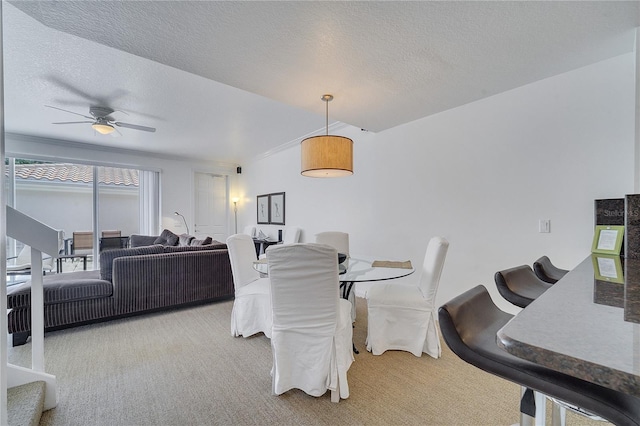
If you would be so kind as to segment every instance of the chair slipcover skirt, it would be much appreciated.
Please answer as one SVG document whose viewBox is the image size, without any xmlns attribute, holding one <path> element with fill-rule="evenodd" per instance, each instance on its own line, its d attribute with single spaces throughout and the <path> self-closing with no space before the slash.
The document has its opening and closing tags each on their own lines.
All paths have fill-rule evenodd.
<svg viewBox="0 0 640 426">
<path fill-rule="evenodd" d="M 248 337 L 263 331 L 266 337 L 271 337 L 272 317 L 269 278 L 261 278 L 259 273 L 253 267 L 253 262 L 257 260 L 254 243 L 250 236 L 243 234 L 235 234 L 226 239 L 234 282 L 235 296 L 231 317 L 231 333 L 233 337 L 241 336 Z"/>
<path fill-rule="evenodd" d="M 274 329 L 271 337 L 273 356 L 273 393 L 279 395 L 293 388 L 300 389 L 310 395 L 318 397 L 324 395 L 327 390 L 340 391 L 340 398 L 345 399 L 349 397 L 349 390 L 347 378 L 347 372 L 353 360 L 352 349 L 352 328 L 350 320 L 351 304 L 346 300 L 340 298 L 338 308 L 340 317 L 335 332 L 328 335 L 312 335 L 301 333 L 288 329 Z"/>
<path fill-rule="evenodd" d="M 410 352 L 419 358 L 423 352 L 435 358 L 439 358 L 441 354 L 440 342 L 434 309 L 431 303 L 427 302 L 423 297 L 419 287 L 388 284 L 377 284 L 370 289 L 368 295 L 368 323 L 367 350 L 378 356 L 388 350 L 402 350 Z"/>
<path fill-rule="evenodd" d="M 266 337 L 271 337 L 271 327 L 272 319 L 269 283 L 269 278 L 261 278 L 237 289 L 231 315 L 231 332 L 234 337 L 241 336 L 248 337 L 258 333 L 263 332 Z"/>
<path fill-rule="evenodd" d="M 428 244 L 418 283 L 413 285 L 400 285 L 393 283 L 379 283 L 372 286 L 367 293 L 368 315 L 367 350 L 378 356 L 388 350 L 402 350 L 410 352 L 419 358 L 423 352 L 435 358 L 440 358 L 441 352 L 439 334 L 436 318 L 435 298 L 449 244 L 447 240 L 442 237 L 432 237 Z"/>
<path fill-rule="evenodd" d="M 350 396 L 346 373 L 353 361 L 352 344 L 352 324 L 350 319 L 351 303 L 339 297 L 337 252 L 333 247 L 317 244 L 291 244 L 271 247 L 267 252 L 271 289 L 273 316 L 273 327 L 271 341 L 273 358 L 272 379 L 274 394 L 278 395 L 294 388 L 300 389 L 312 396 L 320 396 L 331 390 L 333 401 Z"/>
</svg>

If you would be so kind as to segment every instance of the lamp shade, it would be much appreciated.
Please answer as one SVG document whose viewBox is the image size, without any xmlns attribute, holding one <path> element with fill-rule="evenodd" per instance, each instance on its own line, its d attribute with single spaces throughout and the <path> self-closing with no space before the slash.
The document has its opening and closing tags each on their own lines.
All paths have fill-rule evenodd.
<svg viewBox="0 0 640 426">
<path fill-rule="evenodd" d="M 109 134 L 113 132 L 115 130 L 114 127 L 109 124 L 99 123 L 96 123 L 92 124 L 93 129 L 102 134 Z"/>
<path fill-rule="evenodd" d="M 301 175 L 309 177 L 341 177 L 348 176 L 353 174 L 353 141 L 347 137 L 328 135 L 316 136 L 305 139 L 301 142 Z"/>
</svg>

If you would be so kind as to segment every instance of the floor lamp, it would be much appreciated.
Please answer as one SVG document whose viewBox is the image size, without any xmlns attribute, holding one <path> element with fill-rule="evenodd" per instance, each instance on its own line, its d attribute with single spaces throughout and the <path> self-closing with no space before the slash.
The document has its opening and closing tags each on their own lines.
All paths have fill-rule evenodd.
<svg viewBox="0 0 640 426">
<path fill-rule="evenodd" d="M 235 234 L 239 233 L 237 231 L 237 202 L 240 200 L 237 198 L 233 198 L 234 210 L 234 216 Z"/>
<path fill-rule="evenodd" d="M 173 213 L 178 216 L 181 216 L 185 224 L 186 230 L 187 232 L 185 233 L 189 234 L 189 230 L 185 217 L 176 211 Z"/>
</svg>

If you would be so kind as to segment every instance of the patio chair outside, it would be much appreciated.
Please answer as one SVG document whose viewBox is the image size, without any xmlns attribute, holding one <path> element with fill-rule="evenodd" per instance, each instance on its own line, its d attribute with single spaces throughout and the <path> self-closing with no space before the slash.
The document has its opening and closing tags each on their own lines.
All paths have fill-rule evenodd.
<svg viewBox="0 0 640 426">
<path fill-rule="evenodd" d="M 100 252 L 107 250 L 119 249 L 128 247 L 129 237 L 119 237 L 102 237 L 100 240 Z"/>
<path fill-rule="evenodd" d="M 93 233 L 89 231 L 74 231 L 73 236 L 72 253 L 75 254 L 82 253 L 82 251 L 93 250 Z"/>
<path fill-rule="evenodd" d="M 106 238 L 121 237 L 121 231 L 119 230 L 105 230 L 101 232 L 101 236 L 102 238 Z"/>
</svg>

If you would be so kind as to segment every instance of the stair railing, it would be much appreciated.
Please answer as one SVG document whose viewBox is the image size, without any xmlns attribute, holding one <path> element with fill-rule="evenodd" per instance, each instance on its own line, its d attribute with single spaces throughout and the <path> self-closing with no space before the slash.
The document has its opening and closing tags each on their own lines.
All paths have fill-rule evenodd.
<svg viewBox="0 0 640 426">
<path fill-rule="evenodd" d="M 50 409 L 57 405 L 57 391 L 55 376 L 45 373 L 44 342 L 44 305 L 43 282 L 42 253 L 48 254 L 55 258 L 59 255 L 59 244 L 58 231 L 22 213 L 7 205 L 6 210 L 6 231 L 7 235 L 31 247 L 31 326 L 32 364 L 30 369 L 7 364 L 7 387 L 9 388 L 31 382 L 41 380 L 46 382 L 44 409 Z M 5 328 L 5 339 L 9 338 Z"/>
</svg>

